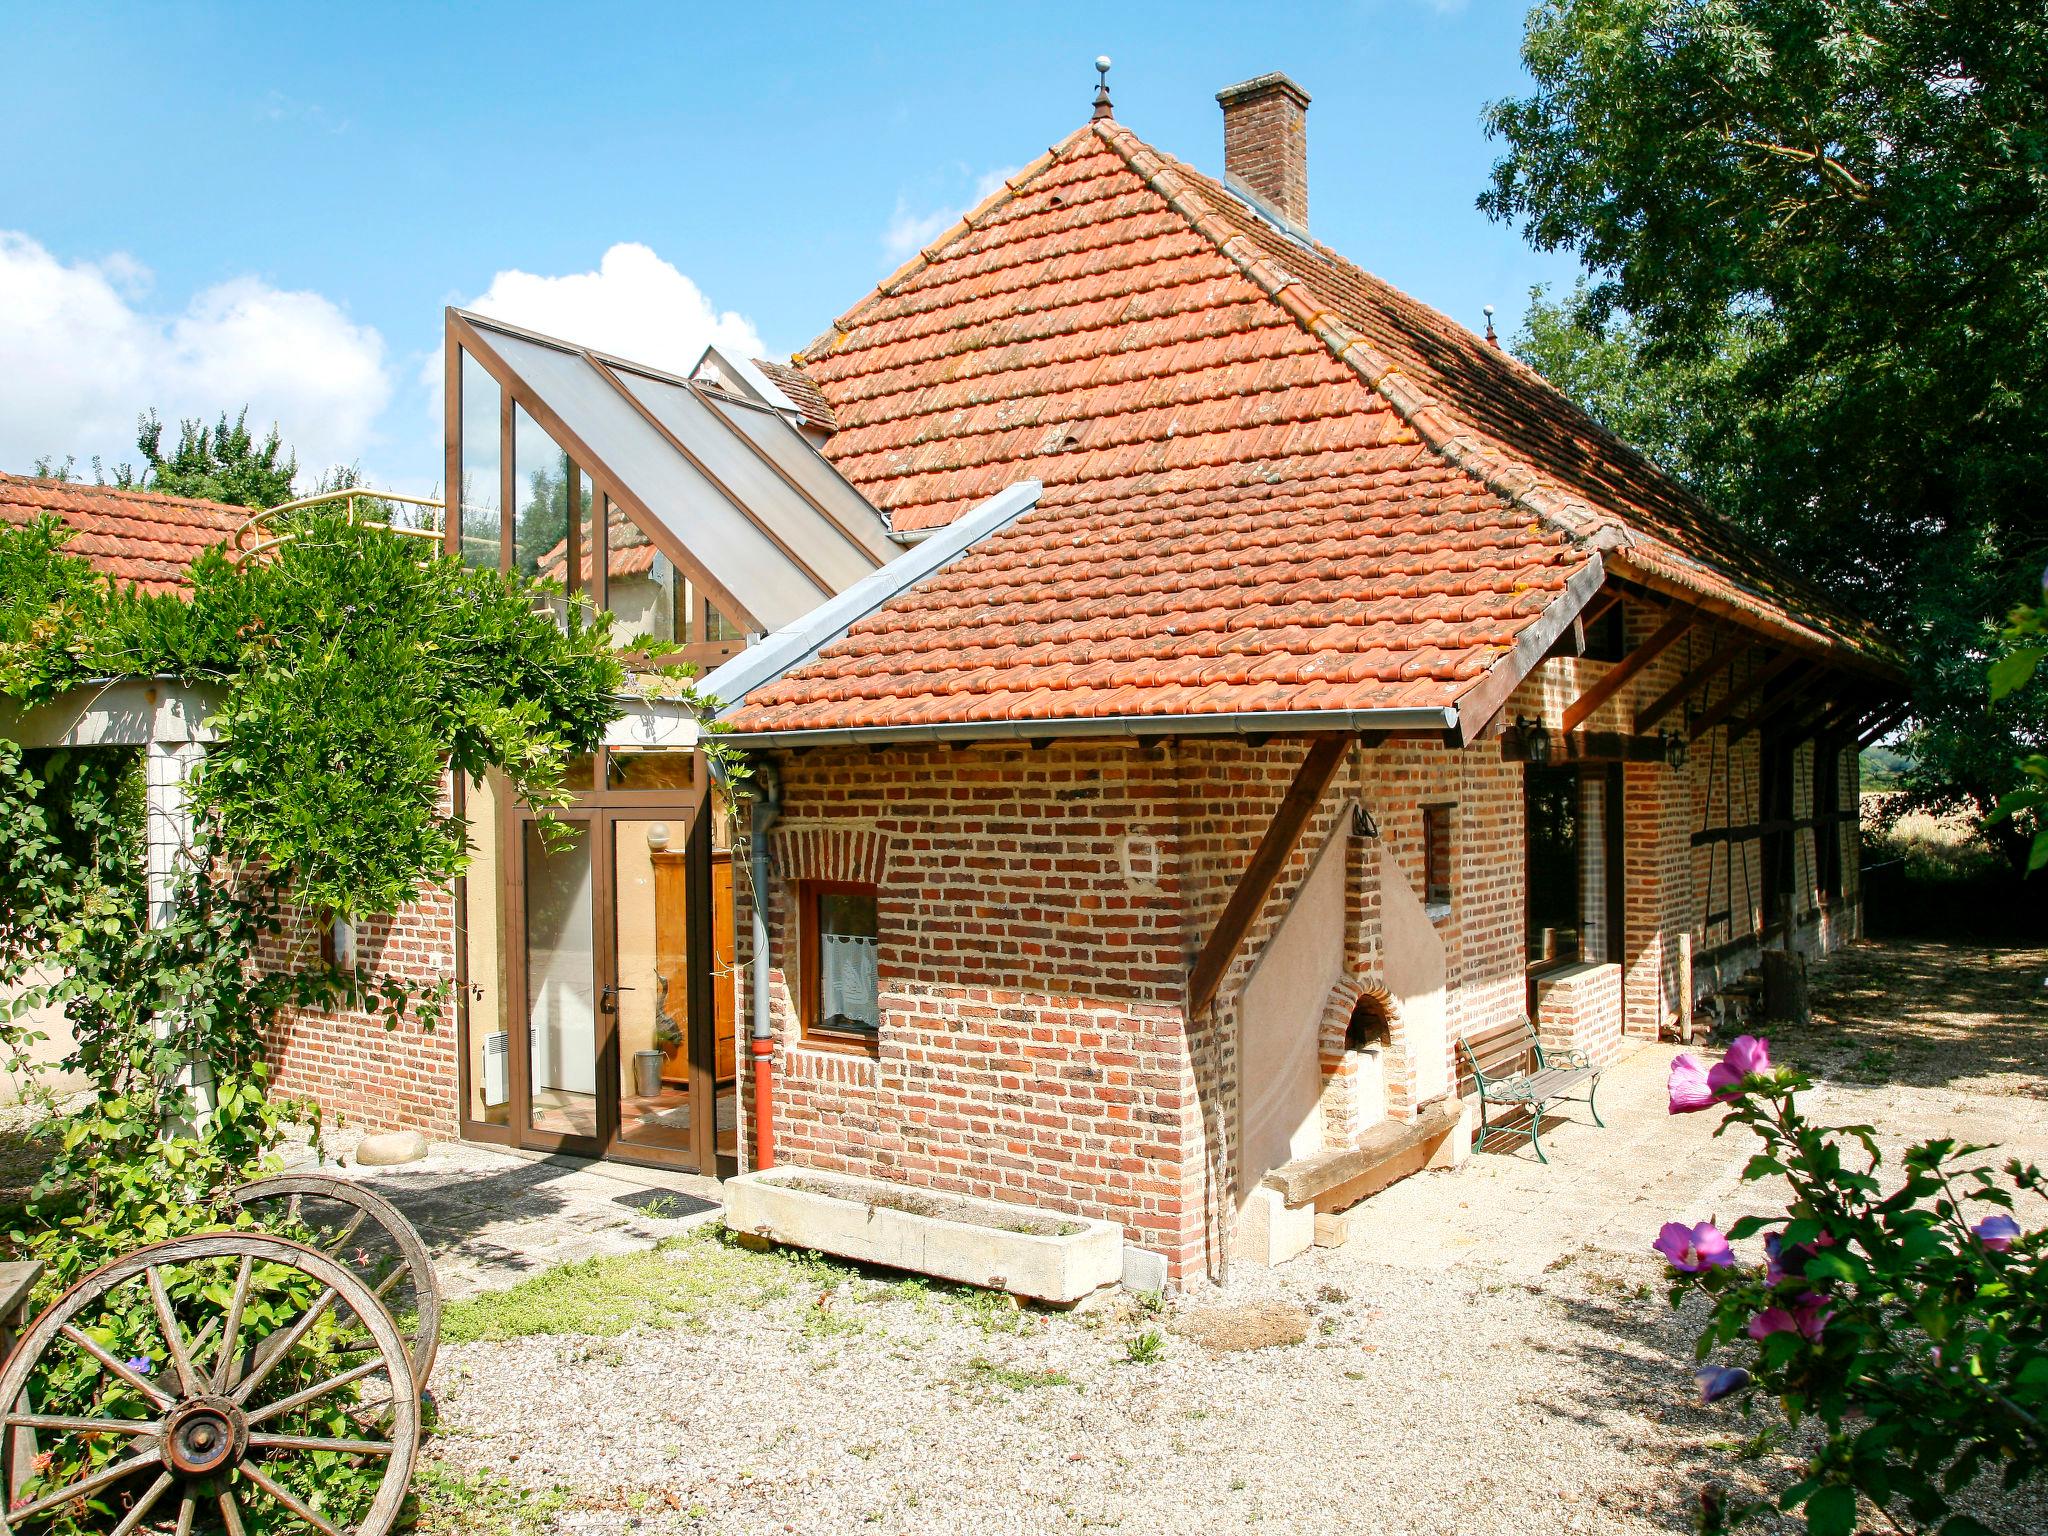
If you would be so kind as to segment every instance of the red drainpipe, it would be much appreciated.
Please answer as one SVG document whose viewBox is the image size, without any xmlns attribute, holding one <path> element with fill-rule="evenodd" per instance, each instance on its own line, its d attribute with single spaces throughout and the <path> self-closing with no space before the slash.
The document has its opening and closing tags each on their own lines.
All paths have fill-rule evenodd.
<svg viewBox="0 0 2048 1536">
<path fill-rule="evenodd" d="M 772 1041 L 756 1038 L 750 1042 L 753 1060 L 755 1135 L 755 1165 L 758 1170 L 774 1167 Z"/>
</svg>

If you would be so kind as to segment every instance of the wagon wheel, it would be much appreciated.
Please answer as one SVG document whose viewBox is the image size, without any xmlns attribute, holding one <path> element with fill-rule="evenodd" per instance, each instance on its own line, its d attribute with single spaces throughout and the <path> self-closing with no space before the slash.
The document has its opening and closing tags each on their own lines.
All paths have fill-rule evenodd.
<svg viewBox="0 0 2048 1536">
<path fill-rule="evenodd" d="M 387 1536 L 405 1498 L 418 1446 L 420 1408 L 404 1339 L 369 1287 L 331 1258 L 299 1243 L 251 1232 L 221 1232 L 145 1246 L 77 1283 L 32 1325 L 0 1372 L 0 1403 L 8 1404 L 0 1446 L 6 1498 L 0 1523 L 3 1536 L 72 1536 L 84 1532 L 307 1536 Z"/>
<path fill-rule="evenodd" d="M 269 1177 L 242 1186 L 229 1197 L 275 1234 L 316 1247 L 364 1281 L 392 1315 L 406 1341 L 417 1384 L 424 1391 L 436 1356 L 441 1304 L 436 1272 L 428 1252 L 409 1220 L 387 1199 L 351 1181 L 328 1174 L 312 1173 Z"/>
</svg>

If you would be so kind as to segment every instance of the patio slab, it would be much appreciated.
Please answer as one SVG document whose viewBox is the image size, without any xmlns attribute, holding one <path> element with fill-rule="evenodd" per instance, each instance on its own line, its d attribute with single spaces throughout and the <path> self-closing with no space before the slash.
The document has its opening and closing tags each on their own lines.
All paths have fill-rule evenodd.
<svg viewBox="0 0 2048 1536">
<path fill-rule="evenodd" d="M 425 1160 L 395 1167 L 365 1167 L 329 1160 L 326 1169 L 365 1184 L 392 1200 L 411 1219 L 434 1256 L 444 1296 L 450 1300 L 510 1285 L 526 1275 L 581 1259 L 637 1251 L 717 1216 L 720 1209 L 719 1184 L 701 1176 L 584 1159 L 533 1154 L 477 1143 L 433 1142 Z M 308 1156 L 298 1166 L 314 1166 Z"/>
</svg>

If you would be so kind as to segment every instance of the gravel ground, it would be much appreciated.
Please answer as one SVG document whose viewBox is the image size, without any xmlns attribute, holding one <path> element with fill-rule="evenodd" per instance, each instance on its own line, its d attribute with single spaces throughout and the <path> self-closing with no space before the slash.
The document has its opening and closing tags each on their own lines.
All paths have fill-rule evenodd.
<svg viewBox="0 0 2048 1536">
<path fill-rule="evenodd" d="M 1155 1313 L 1129 1297 L 1080 1315 L 1037 1314 L 788 1256 L 740 1254 L 703 1233 L 638 1258 L 637 1286 L 661 1294 L 667 1265 L 696 1302 L 667 1326 L 602 1337 L 556 1334 L 447 1345 L 436 1377 L 438 1478 L 497 1493 L 445 1528 L 467 1532 L 1065 1532 L 1098 1527 L 1141 1536 L 1209 1529 L 1382 1533 L 1666 1532 L 1691 1529 L 1700 1484 L 1736 1480 L 1730 1451 L 1748 1427 L 1735 1412 L 1694 1406 L 1689 1375 L 1698 1315 L 1671 1313 L 1648 1241 L 1661 1219 L 1732 1215 L 1765 1200 L 1735 1179 L 1747 1149 L 1712 1135 L 1714 1116 L 1666 1116 L 1660 1087 L 1671 1050 L 1649 1047 L 1612 1072 L 1601 1094 L 1609 1130 L 1568 1123 L 1546 1138 L 1553 1164 L 1491 1150 L 1458 1173 L 1417 1176 L 1372 1200 L 1352 1242 L 1269 1272 L 1243 1271 Z M 1978 1137 L 2048 1160 L 2048 951 L 1970 952 L 1931 946 L 1869 946 L 1821 974 L 1814 1029 L 1787 1033 L 1780 1050 L 1827 1074 L 1814 1106 L 1826 1119 L 1874 1119 L 1891 1142 L 1938 1133 Z M 2048 1530 L 2048 1503 L 1993 1494 L 1976 1512 L 2000 1531 Z M 1783 1486 L 1770 1459 L 1749 1467 Z"/>
</svg>

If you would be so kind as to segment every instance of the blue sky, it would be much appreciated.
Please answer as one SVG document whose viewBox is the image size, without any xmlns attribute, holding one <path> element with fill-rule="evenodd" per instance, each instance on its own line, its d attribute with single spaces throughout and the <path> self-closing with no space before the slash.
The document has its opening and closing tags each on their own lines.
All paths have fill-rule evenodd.
<svg viewBox="0 0 2048 1536">
<path fill-rule="evenodd" d="M 0 135 L 0 468 L 22 472 L 39 454 L 132 457 L 130 420 L 150 404 L 173 416 L 241 405 L 299 445 L 308 470 L 347 460 L 394 489 L 431 489 L 438 479 L 440 308 L 470 302 L 652 362 L 684 367 L 712 334 L 784 355 L 808 341 L 989 184 L 1086 121 L 1097 53 L 1111 54 L 1117 116 L 1160 148 L 1213 172 L 1221 167 L 1220 86 L 1278 68 L 1309 90 L 1312 230 L 1357 261 L 1476 329 L 1487 301 L 1511 334 L 1532 282 L 1570 283 L 1572 259 L 1536 253 L 1473 207 L 1495 153 L 1478 124 L 1483 104 L 1527 86 L 1517 58 L 1523 7 L 1514 0 L 1357 0 L 1335 5 L 499 5 L 490 7 L 233 5 L 33 6 L 0 0 L 12 98 Z"/>
</svg>

